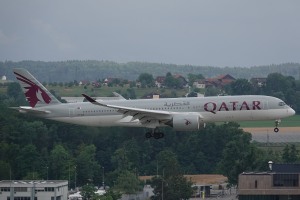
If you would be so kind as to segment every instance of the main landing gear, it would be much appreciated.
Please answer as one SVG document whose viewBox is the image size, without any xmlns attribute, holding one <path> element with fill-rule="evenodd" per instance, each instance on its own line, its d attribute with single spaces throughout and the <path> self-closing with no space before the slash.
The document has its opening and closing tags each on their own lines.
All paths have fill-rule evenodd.
<svg viewBox="0 0 300 200">
<path fill-rule="evenodd" d="M 154 129 L 150 132 L 146 132 L 145 135 L 145 137 L 148 139 L 152 137 L 154 137 L 156 139 L 160 139 L 164 137 L 164 133 L 163 132 L 159 132 L 158 129 Z"/>
<path fill-rule="evenodd" d="M 274 132 L 277 132 L 275 133 L 279 132 L 279 130 L 278 126 L 281 121 L 280 119 L 276 120 L 275 121 L 275 125 Z"/>
</svg>

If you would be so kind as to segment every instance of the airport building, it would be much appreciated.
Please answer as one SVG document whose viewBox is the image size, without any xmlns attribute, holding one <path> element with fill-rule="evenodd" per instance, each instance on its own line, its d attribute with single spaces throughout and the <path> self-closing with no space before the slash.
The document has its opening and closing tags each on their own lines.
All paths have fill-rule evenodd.
<svg viewBox="0 0 300 200">
<path fill-rule="evenodd" d="M 300 184 L 299 180 L 300 172 L 300 164 L 274 164 L 271 162 L 269 162 L 270 171 L 266 172 L 245 172 L 239 175 L 239 179 L 238 190 L 239 200 L 300 200 Z"/>
<path fill-rule="evenodd" d="M 12 181 L 8 180 L 0 181 L 0 200 L 67 200 L 68 196 L 68 181 L 56 180 L 43 181 L 35 180 L 23 180 L 19 181 L 13 180 Z"/>
</svg>

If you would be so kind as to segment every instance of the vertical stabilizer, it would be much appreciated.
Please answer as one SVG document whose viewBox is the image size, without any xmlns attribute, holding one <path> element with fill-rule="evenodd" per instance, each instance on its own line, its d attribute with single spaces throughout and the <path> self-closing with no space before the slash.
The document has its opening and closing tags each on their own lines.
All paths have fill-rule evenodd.
<svg viewBox="0 0 300 200">
<path fill-rule="evenodd" d="M 37 107 L 49 105 L 53 104 L 57 104 L 61 103 L 31 74 L 25 69 L 19 68 L 18 69 L 14 69 L 13 71 L 16 77 L 19 82 L 27 100 L 29 103 L 31 107 Z"/>
</svg>

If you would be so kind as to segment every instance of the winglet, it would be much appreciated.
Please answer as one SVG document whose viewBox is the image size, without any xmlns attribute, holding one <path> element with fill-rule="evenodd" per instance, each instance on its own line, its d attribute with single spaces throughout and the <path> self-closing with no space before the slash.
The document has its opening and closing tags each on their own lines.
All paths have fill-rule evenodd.
<svg viewBox="0 0 300 200">
<path fill-rule="evenodd" d="M 122 96 L 122 95 L 116 92 L 113 92 L 114 96 L 119 97 L 121 99 L 127 100 Z"/>
<path fill-rule="evenodd" d="M 86 98 L 86 100 L 92 103 L 97 103 L 93 98 L 85 94 L 82 94 L 82 96 Z"/>
<path fill-rule="evenodd" d="M 91 97 L 85 94 L 82 94 L 82 96 L 86 98 L 86 100 L 95 105 L 109 107 L 107 104 L 101 103 L 95 100 Z"/>
</svg>

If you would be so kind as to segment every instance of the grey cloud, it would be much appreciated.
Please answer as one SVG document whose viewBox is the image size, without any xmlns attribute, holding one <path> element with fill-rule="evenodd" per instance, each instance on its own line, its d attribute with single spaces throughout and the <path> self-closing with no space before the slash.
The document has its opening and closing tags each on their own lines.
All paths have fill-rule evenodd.
<svg viewBox="0 0 300 200">
<path fill-rule="evenodd" d="M 6 47 L 0 45 L 0 60 L 8 59 L 15 60 L 31 59 L 36 60 L 96 59 L 101 60 L 110 60 L 119 62 L 138 61 L 201 65 L 226 66 L 248 66 L 287 62 L 300 62 L 298 54 L 300 50 L 300 14 L 297 10 L 300 6 L 300 1 L 258 0 L 247 1 L 233 0 L 221 1 L 199 0 L 182 1 L 178 0 L 156 0 L 148 1 L 132 0 L 122 1 L 99 0 L 83 1 L 79 0 L 53 1 L 44 1 L 30 0 L 17 3 L 7 0 L 3 0 L 0 7 L 0 42 L 5 43 Z"/>
</svg>

